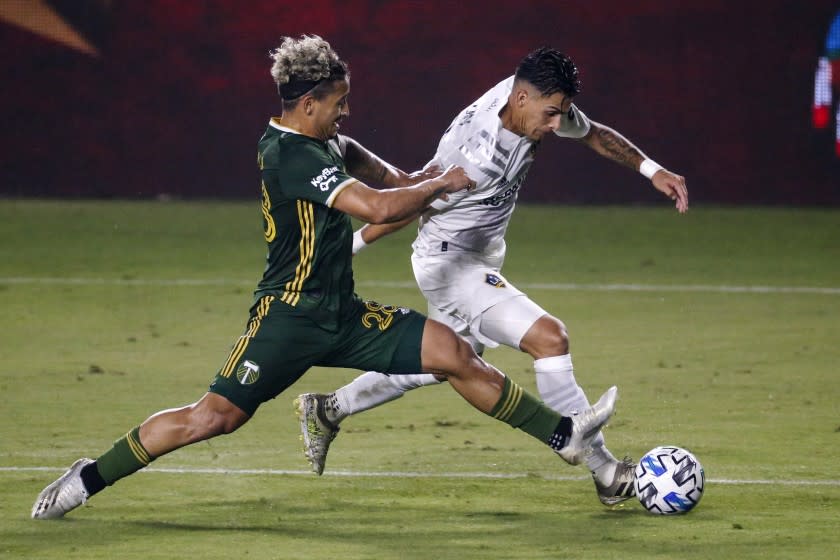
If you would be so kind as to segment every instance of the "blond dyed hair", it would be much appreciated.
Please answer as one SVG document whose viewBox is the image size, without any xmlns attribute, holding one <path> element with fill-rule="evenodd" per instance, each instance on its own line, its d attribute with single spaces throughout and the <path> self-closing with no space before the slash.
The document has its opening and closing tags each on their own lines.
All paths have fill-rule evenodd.
<svg viewBox="0 0 840 560">
<path fill-rule="evenodd" d="M 294 99 L 315 88 L 320 82 L 341 79 L 349 75 L 347 64 L 342 61 L 326 40 L 316 35 L 303 35 L 299 38 L 284 37 L 280 46 L 270 51 L 269 55 L 273 62 L 270 72 L 278 88 L 280 95 L 286 100 Z"/>
</svg>

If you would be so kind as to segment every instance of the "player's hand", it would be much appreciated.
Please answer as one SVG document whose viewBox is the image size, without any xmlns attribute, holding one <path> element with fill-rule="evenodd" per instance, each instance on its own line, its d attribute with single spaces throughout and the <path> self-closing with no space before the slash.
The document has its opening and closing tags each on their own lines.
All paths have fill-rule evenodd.
<svg viewBox="0 0 840 560">
<path fill-rule="evenodd" d="M 475 188 L 476 184 L 466 173 L 464 169 L 458 166 L 450 165 L 443 173 L 440 177 L 445 183 L 445 193 L 453 193 L 464 189 L 471 190 Z"/>
<path fill-rule="evenodd" d="M 661 169 L 653 175 L 651 180 L 655 188 L 670 198 L 675 201 L 675 206 L 679 213 L 685 213 L 688 208 L 688 193 L 684 177 L 673 173 L 665 169 Z"/>
<path fill-rule="evenodd" d="M 421 169 L 408 174 L 408 185 L 413 185 L 429 179 L 432 179 L 441 175 L 443 171 L 443 168 L 436 164 L 430 164 Z"/>
</svg>

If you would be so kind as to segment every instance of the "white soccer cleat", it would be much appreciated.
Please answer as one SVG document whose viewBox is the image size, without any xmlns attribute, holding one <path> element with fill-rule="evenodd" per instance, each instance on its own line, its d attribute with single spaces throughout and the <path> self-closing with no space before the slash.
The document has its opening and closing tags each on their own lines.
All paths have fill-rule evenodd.
<svg viewBox="0 0 840 560">
<path fill-rule="evenodd" d="M 616 465 L 615 472 L 610 483 L 606 484 L 599 480 L 593 472 L 593 477 L 597 493 L 600 501 L 606 506 L 613 506 L 635 496 L 635 469 L 636 465 L 628 456 L 621 461 Z"/>
<path fill-rule="evenodd" d="M 603 394 L 599 400 L 591 408 L 571 416 L 572 422 L 572 432 L 565 446 L 556 452 L 569 464 L 576 465 L 583 461 L 587 452 L 591 446 L 591 441 L 600 431 L 604 427 L 615 410 L 615 404 L 617 397 L 617 387 L 613 386 Z"/>
<path fill-rule="evenodd" d="M 305 455 L 315 473 L 321 476 L 323 472 L 329 447 L 339 431 L 339 427 L 326 420 L 324 410 L 326 395 L 311 393 L 306 393 L 298 396 L 293 402 L 300 422 L 301 438 L 303 442 Z"/>
<path fill-rule="evenodd" d="M 78 460 L 59 478 L 44 489 L 39 495 L 32 509 L 31 515 L 32 519 L 54 519 L 62 517 L 68 512 L 85 503 L 89 497 L 88 493 L 83 483 L 80 473 L 85 466 L 94 462 L 91 458 L 83 458 Z"/>
</svg>

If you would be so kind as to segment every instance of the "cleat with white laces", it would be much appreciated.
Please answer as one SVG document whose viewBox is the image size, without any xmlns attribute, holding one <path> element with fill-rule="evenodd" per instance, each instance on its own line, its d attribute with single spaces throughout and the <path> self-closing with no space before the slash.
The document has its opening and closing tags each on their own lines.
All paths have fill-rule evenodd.
<svg viewBox="0 0 840 560">
<path fill-rule="evenodd" d="M 599 500 L 606 506 L 613 506 L 635 496 L 635 489 L 634 485 L 635 477 L 635 464 L 629 457 L 625 457 L 622 461 L 618 462 L 612 480 L 608 485 L 603 483 L 593 474 L 594 481 Z"/>
<path fill-rule="evenodd" d="M 91 458 L 83 458 L 78 460 L 59 478 L 41 492 L 32 508 L 31 515 L 32 519 L 54 519 L 62 517 L 68 512 L 85 503 L 89 497 L 89 493 L 85 487 L 81 477 L 81 471 L 85 466 L 94 462 Z"/>
<path fill-rule="evenodd" d="M 293 402 L 300 422 L 301 438 L 303 442 L 305 455 L 315 473 L 321 475 L 324 469 L 329 446 L 339 432 L 339 427 L 326 420 L 324 408 L 327 395 L 311 393 L 306 393 L 298 396 Z"/>
<path fill-rule="evenodd" d="M 572 465 L 580 464 L 584 460 L 586 453 L 590 450 L 592 440 L 606 424 L 614 412 L 617 395 L 617 387 L 613 386 L 603 394 L 599 400 L 590 408 L 572 416 L 572 432 L 565 446 L 555 452 L 568 463 Z"/>
</svg>

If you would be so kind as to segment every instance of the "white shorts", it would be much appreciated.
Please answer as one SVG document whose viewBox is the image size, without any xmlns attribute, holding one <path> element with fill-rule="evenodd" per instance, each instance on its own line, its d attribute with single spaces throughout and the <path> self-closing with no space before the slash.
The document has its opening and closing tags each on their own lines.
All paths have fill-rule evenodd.
<svg viewBox="0 0 840 560">
<path fill-rule="evenodd" d="M 546 314 L 544 310 L 504 278 L 500 273 L 503 257 L 491 258 L 483 257 L 474 253 L 454 251 L 426 256 L 412 255 L 412 262 L 415 278 L 428 303 L 430 318 L 444 323 L 460 334 L 483 346 L 494 347 L 502 344 L 518 349 L 521 339 L 537 319 Z"/>
</svg>

